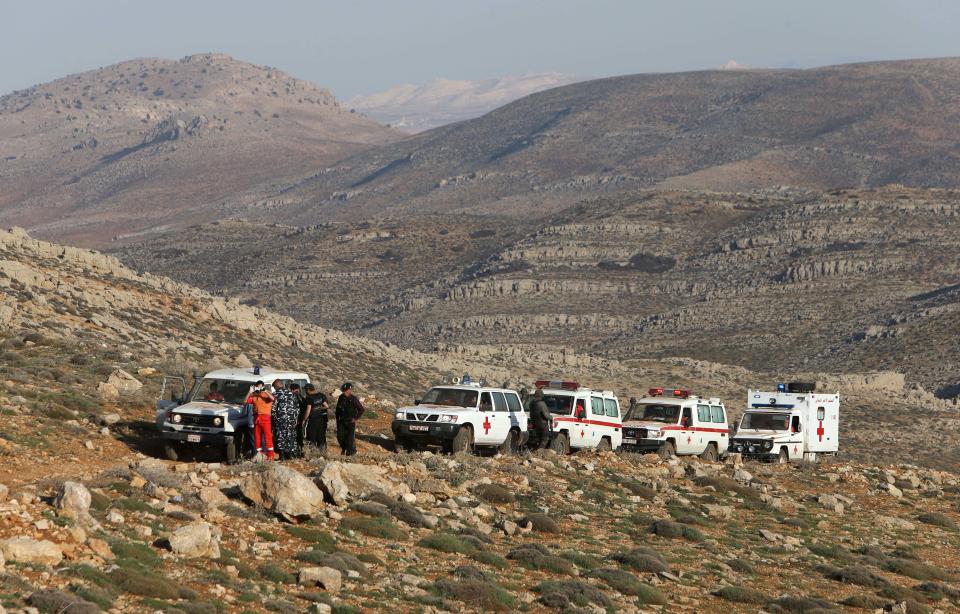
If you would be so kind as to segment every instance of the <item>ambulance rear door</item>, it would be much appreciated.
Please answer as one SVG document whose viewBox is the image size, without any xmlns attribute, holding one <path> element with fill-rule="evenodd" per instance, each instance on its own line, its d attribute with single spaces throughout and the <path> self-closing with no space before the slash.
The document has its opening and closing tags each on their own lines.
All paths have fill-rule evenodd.
<svg viewBox="0 0 960 614">
<path fill-rule="evenodd" d="M 808 398 L 805 414 L 805 430 L 806 452 L 837 452 L 839 447 L 839 395 L 810 394 Z"/>
</svg>

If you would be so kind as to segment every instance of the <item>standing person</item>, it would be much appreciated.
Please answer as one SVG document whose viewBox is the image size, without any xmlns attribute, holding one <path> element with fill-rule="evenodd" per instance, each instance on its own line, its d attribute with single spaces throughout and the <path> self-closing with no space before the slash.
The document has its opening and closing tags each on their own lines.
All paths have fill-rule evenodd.
<svg viewBox="0 0 960 614">
<path fill-rule="evenodd" d="M 326 397 L 322 392 L 318 392 L 313 384 L 309 382 L 306 386 L 306 395 L 304 403 L 304 413 L 302 426 L 306 429 L 306 441 L 316 446 L 319 453 L 323 455 L 326 451 L 326 434 L 328 423 L 328 411 L 329 405 Z"/>
<path fill-rule="evenodd" d="M 343 455 L 350 456 L 356 454 L 355 435 L 357 422 L 363 413 L 365 408 L 353 393 L 353 384 L 348 382 L 340 386 L 341 393 L 335 411 L 337 426 L 337 438 Z"/>
<path fill-rule="evenodd" d="M 253 407 L 254 416 L 254 445 L 255 453 L 266 453 L 268 460 L 273 460 L 275 456 L 271 421 L 272 407 L 275 397 L 265 389 L 263 381 L 257 381 L 249 398 L 250 403 Z"/>
<path fill-rule="evenodd" d="M 292 390 L 283 386 L 281 380 L 276 380 L 273 384 L 275 391 L 276 399 L 273 406 L 273 412 L 276 446 L 281 460 L 288 460 L 296 456 L 296 433 L 300 409 L 299 396 Z"/>
<path fill-rule="evenodd" d="M 541 449 L 546 448 L 549 444 L 549 427 L 552 421 L 552 417 L 545 401 L 542 389 L 538 388 L 533 395 L 533 401 L 531 405 L 531 415 L 537 440 L 537 446 Z"/>
</svg>

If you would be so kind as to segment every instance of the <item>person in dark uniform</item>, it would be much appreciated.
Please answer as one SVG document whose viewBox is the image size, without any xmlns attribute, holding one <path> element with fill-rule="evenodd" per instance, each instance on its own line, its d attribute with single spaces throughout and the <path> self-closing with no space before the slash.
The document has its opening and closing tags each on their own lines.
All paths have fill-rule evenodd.
<svg viewBox="0 0 960 614">
<path fill-rule="evenodd" d="M 273 432 L 277 450 L 281 460 L 288 460 L 294 457 L 296 453 L 296 432 L 300 409 L 299 398 L 295 392 L 284 386 L 280 380 L 276 380 L 273 385 L 276 392 L 272 411 L 273 423 Z"/>
<path fill-rule="evenodd" d="M 530 412 L 534 427 L 534 431 L 537 441 L 537 446 L 542 449 L 546 448 L 549 444 L 550 439 L 549 432 L 549 428 L 552 421 L 552 417 L 548 407 L 544 400 L 542 389 L 538 388 L 534 394 Z"/>
<path fill-rule="evenodd" d="M 328 423 L 328 409 L 329 405 L 326 397 L 322 392 L 318 392 L 313 384 L 306 384 L 306 396 L 304 400 L 304 410 L 301 428 L 306 429 L 305 441 L 316 446 L 318 451 L 322 454 L 326 452 L 326 434 Z"/>
<path fill-rule="evenodd" d="M 363 413 L 364 408 L 360 401 L 353 393 L 353 385 L 348 382 L 340 386 L 341 393 L 336 406 L 335 413 L 338 442 L 341 448 L 341 454 L 348 456 L 356 455 L 355 436 L 357 422 Z"/>
</svg>

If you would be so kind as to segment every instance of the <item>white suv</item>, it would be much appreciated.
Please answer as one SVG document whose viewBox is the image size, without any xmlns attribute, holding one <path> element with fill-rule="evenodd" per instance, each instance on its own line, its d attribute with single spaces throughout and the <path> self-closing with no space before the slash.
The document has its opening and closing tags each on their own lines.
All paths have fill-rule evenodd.
<svg viewBox="0 0 960 614">
<path fill-rule="evenodd" d="M 551 427 L 549 447 L 560 454 L 566 454 L 575 449 L 617 450 L 621 446 L 622 426 L 619 403 L 617 398 L 611 391 L 598 391 L 582 387 L 577 382 L 540 380 L 534 385 L 543 392 L 544 401 L 553 417 Z"/>
<path fill-rule="evenodd" d="M 469 378 L 463 378 L 467 382 L 433 387 L 415 405 L 398 409 L 392 424 L 396 449 L 412 448 L 418 445 L 439 445 L 449 452 L 468 452 L 475 447 L 496 447 L 505 452 L 516 452 L 526 443 L 528 436 L 527 415 L 523 410 L 519 395 L 513 390 L 489 387 L 469 383 Z"/>
<path fill-rule="evenodd" d="M 705 460 L 715 461 L 727 453 L 729 442 L 729 430 L 725 405 L 717 398 L 702 398 L 692 395 L 689 390 L 677 389 L 651 388 L 647 397 L 640 399 L 628 412 L 623 425 L 623 451 L 654 452 L 665 458 L 677 455 L 698 455 Z"/>
</svg>

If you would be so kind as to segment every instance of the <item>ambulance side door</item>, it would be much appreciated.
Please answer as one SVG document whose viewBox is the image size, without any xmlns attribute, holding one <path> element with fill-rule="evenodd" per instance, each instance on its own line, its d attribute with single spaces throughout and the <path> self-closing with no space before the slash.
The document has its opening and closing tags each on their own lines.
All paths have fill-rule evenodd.
<svg viewBox="0 0 960 614">
<path fill-rule="evenodd" d="M 700 454 L 704 451 L 711 440 L 713 433 L 705 429 L 712 428 L 711 410 L 709 405 L 698 403 L 695 414 L 695 430 L 693 434 L 693 441 L 694 447 L 691 453 Z"/>
<path fill-rule="evenodd" d="M 694 449 L 695 443 L 693 438 L 694 434 L 693 409 L 689 406 L 683 406 L 681 412 L 681 428 L 677 440 L 676 450 L 678 454 L 692 454 Z"/>
<path fill-rule="evenodd" d="M 724 405 L 713 405 L 711 408 L 711 427 L 715 429 L 722 429 L 724 432 L 714 433 L 710 433 L 716 436 L 715 440 L 718 445 L 718 452 L 720 456 L 724 456 L 729 446 L 729 437 L 727 417 Z"/>
<path fill-rule="evenodd" d="M 493 398 L 494 406 L 494 412 L 489 416 L 494 424 L 490 430 L 490 436 L 493 443 L 498 445 L 503 443 L 506 439 L 511 427 L 512 418 L 509 411 L 509 407 L 503 392 L 496 391 L 491 393 Z"/>
<path fill-rule="evenodd" d="M 494 410 L 494 404 L 493 397 L 489 391 L 482 391 L 480 397 L 480 402 L 477 423 L 474 430 L 474 443 L 481 445 L 491 445 L 494 441 L 495 437 L 493 433 L 498 419 Z"/>
<path fill-rule="evenodd" d="M 587 422 L 590 418 L 590 396 L 578 396 L 575 401 L 574 414 L 576 420 L 573 424 L 570 434 L 570 444 L 572 447 L 583 448 L 588 446 L 587 440 L 588 432 L 587 433 L 588 426 Z"/>
</svg>

